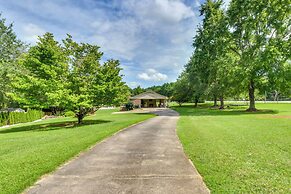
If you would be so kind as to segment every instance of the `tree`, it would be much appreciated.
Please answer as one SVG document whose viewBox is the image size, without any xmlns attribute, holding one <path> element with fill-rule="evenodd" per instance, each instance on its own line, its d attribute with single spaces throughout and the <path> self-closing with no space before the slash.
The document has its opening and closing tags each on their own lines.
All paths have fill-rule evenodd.
<svg viewBox="0 0 291 194">
<path fill-rule="evenodd" d="M 172 100 L 177 102 L 179 105 L 180 107 L 183 103 L 188 102 L 190 102 L 192 98 L 192 88 L 188 79 L 186 72 L 185 72 L 181 74 L 175 83 L 173 89 L 173 93 Z"/>
<path fill-rule="evenodd" d="M 234 52 L 240 60 L 236 68 L 241 72 L 240 80 L 248 90 L 250 103 L 248 110 L 251 111 L 256 111 L 255 102 L 255 90 L 262 90 L 263 86 L 278 76 L 271 76 L 285 70 L 286 62 L 290 57 L 290 22 L 290 0 L 285 0 L 281 1 L 277 0 L 268 0 L 264 1 L 258 0 L 247 0 L 243 1 L 239 0 L 232 0 L 228 9 L 227 12 L 229 27 L 231 31 L 231 46 L 228 48 Z"/>
<path fill-rule="evenodd" d="M 173 95 L 173 91 L 174 83 L 172 82 L 170 83 L 165 83 L 161 86 L 160 91 L 159 93 L 165 96 L 171 97 Z"/>
<path fill-rule="evenodd" d="M 11 83 L 11 78 L 15 76 L 15 75 L 19 70 L 17 66 L 17 62 L 16 62 L 18 58 L 25 49 L 25 46 L 23 42 L 22 42 L 18 39 L 13 31 L 13 24 L 6 25 L 6 20 L 0 15 L 0 108 L 6 107 L 10 100 L 8 93 L 12 92 Z"/>
<path fill-rule="evenodd" d="M 152 86 L 145 89 L 148 90 L 153 90 L 153 91 L 165 96 L 170 97 L 173 95 L 173 89 L 174 83 L 164 83 L 163 85 L 159 86 Z"/>
<path fill-rule="evenodd" d="M 127 85 L 122 80 L 122 75 L 120 75 L 120 73 L 122 69 L 120 66 L 120 62 L 118 60 L 110 59 L 103 64 L 100 69 L 101 78 L 100 85 L 102 87 L 102 91 L 101 93 L 97 92 L 95 96 L 100 99 L 99 100 L 99 104 L 110 105 L 119 105 L 127 101 L 129 96 L 130 96 L 130 91 Z"/>
<path fill-rule="evenodd" d="M 13 79 L 13 84 L 15 91 L 11 96 L 20 103 L 29 107 L 34 108 L 43 108 L 60 107 L 67 103 L 68 90 L 66 89 L 69 64 L 68 66 L 68 59 L 64 52 L 64 50 L 58 42 L 54 40 L 54 36 L 50 33 L 46 33 L 41 38 L 40 36 L 36 46 L 32 46 L 29 50 L 28 53 L 24 53 L 19 60 L 19 65 L 22 69 L 23 72 Z"/>
<path fill-rule="evenodd" d="M 132 89 L 131 94 L 132 95 L 134 96 L 142 93 L 146 91 L 145 89 L 141 88 L 141 86 L 137 86 L 136 88 Z"/>
<path fill-rule="evenodd" d="M 69 91 L 68 98 L 68 103 L 65 104 L 67 109 L 75 112 L 78 119 L 78 123 L 81 123 L 83 119 L 90 111 L 94 111 L 94 108 L 98 108 L 102 105 L 118 105 L 125 101 L 129 94 L 128 88 L 122 80 L 120 73 L 121 70 L 119 61 L 115 60 L 109 60 L 102 65 L 100 64 L 100 60 L 103 54 L 103 53 L 99 51 L 100 46 L 83 43 L 78 43 L 72 40 L 72 38 L 69 34 L 68 37 L 63 41 L 67 55 L 70 60 L 69 77 L 69 83 L 68 87 Z"/>
<path fill-rule="evenodd" d="M 192 58 L 191 62 L 188 66 L 189 72 L 199 79 L 207 88 L 204 92 L 204 94 L 212 96 L 214 101 L 214 106 L 217 106 L 217 100 L 219 97 L 220 103 L 220 109 L 224 109 L 224 97 L 228 95 L 233 92 L 230 88 L 232 88 L 234 80 L 234 74 L 235 56 L 229 52 L 228 48 L 230 32 L 229 31 L 225 14 L 223 9 L 221 8 L 222 4 L 222 0 L 215 1 L 211 0 L 207 0 L 207 2 L 201 6 L 200 14 L 204 16 L 202 24 L 199 28 L 197 33 L 194 39 L 193 46 L 195 49 Z"/>
</svg>

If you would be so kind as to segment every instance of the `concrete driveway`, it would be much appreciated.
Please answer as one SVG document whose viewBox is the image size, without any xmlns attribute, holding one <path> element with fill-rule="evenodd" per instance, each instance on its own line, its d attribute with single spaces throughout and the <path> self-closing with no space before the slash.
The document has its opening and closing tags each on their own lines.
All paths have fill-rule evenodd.
<svg viewBox="0 0 291 194">
<path fill-rule="evenodd" d="M 160 116 L 148 120 L 144 122 L 128 128 L 122 131 L 100 143 L 96 144 L 92 149 L 66 164 L 51 174 L 46 176 L 25 192 L 31 194 L 51 194 L 68 193 L 72 194 L 113 193 L 157 193 L 161 194 L 168 193 L 175 194 L 179 193 L 183 194 L 192 193 L 209 193 L 199 174 L 186 157 L 176 134 L 176 123 L 179 117 L 177 112 L 169 109 L 160 109 L 153 111 Z"/>
</svg>

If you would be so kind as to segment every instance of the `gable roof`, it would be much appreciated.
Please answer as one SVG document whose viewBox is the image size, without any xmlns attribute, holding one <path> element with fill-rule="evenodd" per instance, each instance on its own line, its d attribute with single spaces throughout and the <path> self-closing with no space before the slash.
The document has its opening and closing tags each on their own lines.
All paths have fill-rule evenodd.
<svg viewBox="0 0 291 194">
<path fill-rule="evenodd" d="M 132 100 L 137 99 L 168 99 L 168 97 L 161 95 L 151 90 L 145 92 L 132 97 L 129 99 L 134 99 Z"/>
</svg>

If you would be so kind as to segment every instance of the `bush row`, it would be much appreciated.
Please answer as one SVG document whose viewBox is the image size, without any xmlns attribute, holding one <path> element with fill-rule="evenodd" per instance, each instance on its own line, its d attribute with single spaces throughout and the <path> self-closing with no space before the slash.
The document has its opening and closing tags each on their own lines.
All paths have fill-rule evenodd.
<svg viewBox="0 0 291 194">
<path fill-rule="evenodd" d="M 38 110 L 30 110 L 27 112 L 0 112 L 0 126 L 6 125 L 11 124 L 9 125 L 20 123 L 30 122 L 36 120 L 41 119 L 44 115 L 42 111 Z"/>
</svg>

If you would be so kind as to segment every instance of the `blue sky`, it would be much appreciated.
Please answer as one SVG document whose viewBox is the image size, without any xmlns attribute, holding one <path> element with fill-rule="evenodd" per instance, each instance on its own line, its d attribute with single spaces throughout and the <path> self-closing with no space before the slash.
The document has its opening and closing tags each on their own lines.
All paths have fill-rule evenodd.
<svg viewBox="0 0 291 194">
<path fill-rule="evenodd" d="M 0 11 L 7 20 L 7 22 L 14 22 L 14 30 L 20 39 L 33 45 L 37 40 L 37 36 L 51 31 L 59 41 L 66 36 L 67 33 L 71 34 L 75 40 L 99 45 L 104 53 L 103 61 L 110 58 L 119 59 L 123 69 L 124 79 L 130 87 L 135 87 L 139 85 L 146 87 L 154 85 L 160 85 L 166 82 L 171 82 L 176 80 L 179 74 L 188 60 L 193 50 L 191 46 L 196 29 L 202 18 L 199 15 L 199 6 L 204 1 L 194 0 L 0 0 Z"/>
</svg>

